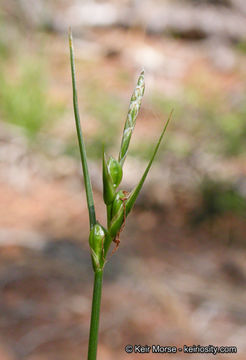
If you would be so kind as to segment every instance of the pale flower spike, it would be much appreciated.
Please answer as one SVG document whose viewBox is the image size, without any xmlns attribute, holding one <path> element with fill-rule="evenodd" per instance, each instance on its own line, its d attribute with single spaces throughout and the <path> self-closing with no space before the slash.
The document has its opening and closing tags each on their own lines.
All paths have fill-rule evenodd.
<svg viewBox="0 0 246 360">
<path fill-rule="evenodd" d="M 130 103 L 126 121 L 124 127 L 120 150 L 118 160 L 122 166 L 125 160 L 127 153 L 130 141 L 136 122 L 136 121 L 141 104 L 142 98 L 144 94 L 145 86 L 144 74 L 144 70 L 142 70 L 138 79 L 136 87 L 134 91 L 130 100 Z"/>
</svg>

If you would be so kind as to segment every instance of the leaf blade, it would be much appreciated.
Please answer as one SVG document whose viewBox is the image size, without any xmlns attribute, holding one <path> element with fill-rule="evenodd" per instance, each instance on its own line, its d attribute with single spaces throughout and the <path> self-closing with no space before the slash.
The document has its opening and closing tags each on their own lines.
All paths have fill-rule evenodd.
<svg viewBox="0 0 246 360">
<path fill-rule="evenodd" d="M 128 215 L 134 205 L 138 195 L 142 187 L 150 169 L 155 157 L 161 143 L 163 137 L 166 131 L 168 125 L 172 116 L 173 112 L 173 110 L 172 110 L 165 125 L 157 143 L 151 158 L 145 170 L 143 175 L 138 184 L 135 188 L 130 194 L 126 202 L 125 206 L 126 216 Z"/>
<path fill-rule="evenodd" d="M 83 173 L 84 177 L 84 181 L 86 193 L 87 203 L 89 215 L 90 227 L 91 229 L 96 223 L 96 219 L 94 202 L 92 189 L 90 177 L 88 167 L 86 153 L 85 145 L 82 133 L 80 122 L 80 118 L 78 105 L 77 92 L 75 74 L 75 69 L 74 54 L 73 45 L 72 32 L 70 27 L 69 32 L 69 39 L 70 57 L 71 71 L 72 77 L 73 99 L 73 104 L 76 128 L 78 140 L 81 159 Z"/>
</svg>

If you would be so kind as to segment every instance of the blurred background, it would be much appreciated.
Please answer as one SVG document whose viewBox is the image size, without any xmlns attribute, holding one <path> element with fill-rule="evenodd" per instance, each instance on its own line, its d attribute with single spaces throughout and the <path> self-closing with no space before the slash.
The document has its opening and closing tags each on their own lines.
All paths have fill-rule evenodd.
<svg viewBox="0 0 246 360">
<path fill-rule="evenodd" d="M 130 97 L 141 69 L 146 71 L 146 91 L 125 166 L 123 188 L 131 190 L 142 174 L 169 112 L 174 108 L 174 115 L 154 165 L 132 214 L 129 218 L 121 238 L 120 247 L 106 266 L 103 292 L 100 331 L 99 360 L 158 359 L 163 355 L 127 355 L 123 348 L 128 344 L 194 345 L 229 345 L 238 347 L 238 355 L 216 355 L 217 359 L 246 359 L 246 247 L 246 177 L 246 3 L 242 0 L 126 0 L 122 1 L 42 0 L 7 0 L 0 4 L 0 287 L 0 360 L 73 360 L 86 358 L 93 278 L 88 245 L 88 218 L 72 106 L 72 95 L 67 30 L 72 26 L 74 36 L 80 109 L 95 197 L 98 220 L 105 222 L 101 177 L 101 149 L 104 142 L 108 154 L 117 155 Z M 197 359 L 212 359 L 214 355 L 191 355 Z M 173 354 L 165 359 L 181 359 L 182 355 Z"/>
</svg>

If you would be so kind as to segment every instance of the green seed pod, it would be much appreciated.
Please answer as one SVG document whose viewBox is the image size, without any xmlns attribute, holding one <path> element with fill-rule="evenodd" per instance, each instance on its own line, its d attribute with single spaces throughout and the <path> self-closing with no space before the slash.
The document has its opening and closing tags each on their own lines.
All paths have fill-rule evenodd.
<svg viewBox="0 0 246 360">
<path fill-rule="evenodd" d="M 122 179 L 123 171 L 122 173 L 122 168 L 119 162 L 116 160 L 111 156 L 108 161 L 107 164 L 108 169 L 109 173 L 111 176 L 113 183 L 113 184 L 116 189 L 119 185 Z"/>
<path fill-rule="evenodd" d="M 109 232 L 110 234 L 113 238 L 119 233 L 122 226 L 125 220 L 126 216 L 126 210 L 125 206 L 128 196 L 128 192 L 120 190 L 121 191 L 118 191 L 115 197 L 114 201 L 112 205 L 112 219 L 109 228 Z"/>
<path fill-rule="evenodd" d="M 106 157 L 105 153 L 103 153 L 103 195 L 104 201 L 106 205 L 110 205 L 113 201 L 115 196 L 115 189 L 109 171 L 107 164 Z"/>
<path fill-rule="evenodd" d="M 92 261 L 94 270 L 95 270 L 103 266 L 104 262 L 104 256 L 103 251 L 104 241 L 106 234 L 106 230 L 98 223 L 96 223 L 93 227 L 90 232 L 89 239 L 89 244 L 91 249 L 92 255 Z"/>
<path fill-rule="evenodd" d="M 103 153 L 103 193 L 104 201 L 106 205 L 110 205 L 113 201 L 115 197 L 115 195 L 116 189 L 120 183 L 122 178 L 122 168 L 118 161 L 116 160 L 112 157 L 111 156 L 107 162 L 105 153 Z"/>
<path fill-rule="evenodd" d="M 112 220 L 109 227 L 109 233 L 112 238 L 115 238 L 116 236 L 120 231 L 122 227 L 124 220 L 124 211 L 123 207 L 122 207 Z"/>
<path fill-rule="evenodd" d="M 121 208 L 123 208 L 124 202 L 125 197 L 126 199 L 126 192 L 121 190 L 117 192 L 114 200 L 112 206 L 112 218 L 118 213 Z"/>
</svg>

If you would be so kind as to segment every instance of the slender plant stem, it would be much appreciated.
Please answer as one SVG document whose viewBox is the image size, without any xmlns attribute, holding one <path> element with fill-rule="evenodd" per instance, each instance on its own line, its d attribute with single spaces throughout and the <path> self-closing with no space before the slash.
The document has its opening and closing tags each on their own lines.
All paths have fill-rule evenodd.
<svg viewBox="0 0 246 360">
<path fill-rule="evenodd" d="M 111 219 L 111 216 L 112 204 L 108 205 L 107 206 L 107 226 L 109 227 Z"/>
<path fill-rule="evenodd" d="M 99 270 L 95 272 L 94 279 L 94 286 L 93 293 L 92 306 L 91 315 L 90 332 L 88 350 L 88 360 L 96 360 L 97 354 L 98 335 L 99 325 L 100 312 L 101 298 L 102 288 L 103 274 L 103 270 Z"/>
<path fill-rule="evenodd" d="M 87 162 L 85 146 L 81 128 L 78 104 L 76 84 L 75 73 L 75 69 L 74 54 L 72 36 L 71 29 L 69 29 L 69 40 L 70 54 L 71 70 L 72 76 L 73 98 L 73 102 L 75 118 L 77 134 L 78 138 L 80 152 L 82 164 L 86 194 L 87 199 L 87 203 L 89 215 L 90 227 L 91 229 L 96 223 L 96 219 L 94 203 L 91 183 L 89 173 Z"/>
</svg>

